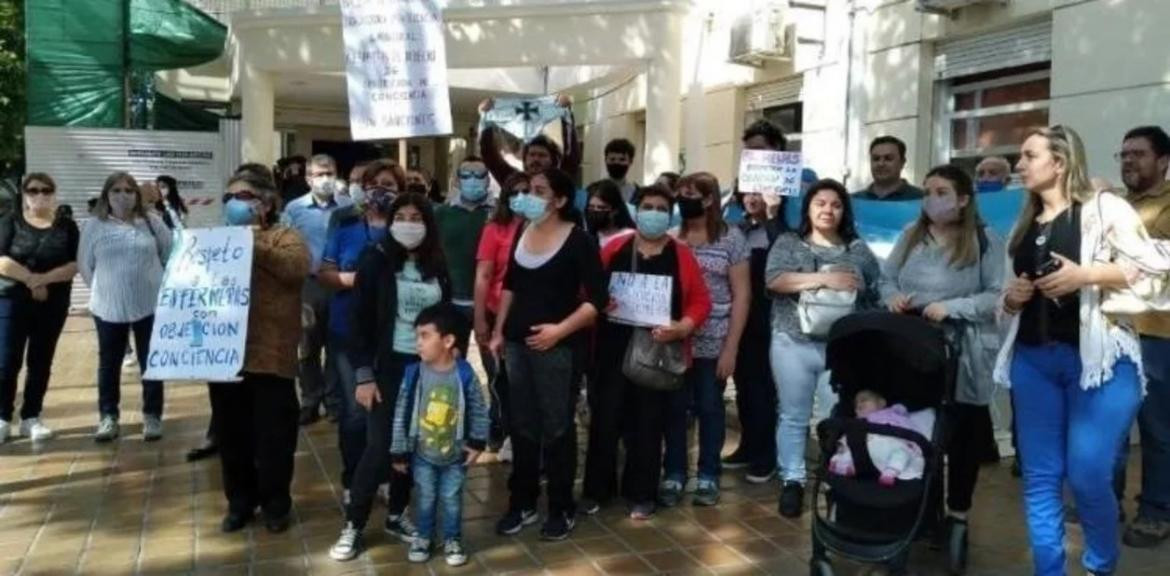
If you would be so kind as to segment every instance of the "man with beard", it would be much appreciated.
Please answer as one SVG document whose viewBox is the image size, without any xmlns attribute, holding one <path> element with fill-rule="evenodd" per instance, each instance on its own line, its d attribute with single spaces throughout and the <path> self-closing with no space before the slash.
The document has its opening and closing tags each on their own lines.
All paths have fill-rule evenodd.
<svg viewBox="0 0 1170 576">
<path fill-rule="evenodd" d="M 1156 546 L 1170 537 L 1170 313 L 1148 313 L 1135 318 L 1135 326 L 1141 337 L 1141 352 L 1147 381 L 1147 393 L 1138 416 L 1142 455 L 1142 475 L 1137 518 L 1126 529 L 1122 540 L 1130 547 L 1144 548 Z M 1143 126 L 1131 130 L 1126 134 L 1117 157 L 1121 164 L 1121 176 L 1128 193 L 1128 199 L 1137 211 L 1150 235 L 1157 240 L 1170 240 L 1170 185 L 1165 178 L 1170 164 L 1170 137 L 1161 127 Z"/>
<path fill-rule="evenodd" d="M 581 143 L 577 136 L 572 114 L 570 113 L 561 121 L 562 137 L 565 143 L 565 153 L 562 157 L 562 150 L 552 139 L 542 134 L 537 136 L 523 146 L 521 153 L 524 173 L 531 175 L 537 174 L 551 168 L 558 168 L 568 174 L 574 175 L 579 167 L 581 159 Z M 498 148 L 494 127 L 482 131 L 479 141 L 480 155 L 493 178 L 499 183 L 503 183 L 514 173 L 519 172 L 506 161 Z M 486 113 L 494 107 L 494 100 L 489 98 L 480 104 L 479 109 L 481 115 Z M 560 95 L 557 100 L 557 105 L 570 109 L 571 101 L 566 95 Z"/>
</svg>

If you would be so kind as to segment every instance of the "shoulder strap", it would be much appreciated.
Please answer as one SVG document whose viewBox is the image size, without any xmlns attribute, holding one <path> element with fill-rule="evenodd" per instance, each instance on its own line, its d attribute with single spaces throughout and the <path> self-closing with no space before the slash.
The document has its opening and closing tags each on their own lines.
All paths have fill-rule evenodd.
<svg viewBox="0 0 1170 576">
<path fill-rule="evenodd" d="M 637 249 L 635 239 L 632 235 L 628 243 L 631 253 L 631 267 L 630 272 L 634 275 L 637 271 Z"/>
</svg>

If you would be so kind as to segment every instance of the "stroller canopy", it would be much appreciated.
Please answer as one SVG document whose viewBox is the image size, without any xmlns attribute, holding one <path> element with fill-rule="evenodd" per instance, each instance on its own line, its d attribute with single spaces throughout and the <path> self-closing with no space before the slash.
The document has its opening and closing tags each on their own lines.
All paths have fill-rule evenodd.
<svg viewBox="0 0 1170 576">
<path fill-rule="evenodd" d="M 884 396 L 890 405 L 901 403 L 912 411 L 939 406 L 950 388 L 954 359 L 942 330 L 919 317 L 885 312 L 864 312 L 848 316 L 835 323 L 830 332 L 826 355 L 827 368 L 832 371 L 832 386 L 840 396 L 845 414 L 853 415 L 852 397 L 860 390 L 872 390 Z"/>
</svg>

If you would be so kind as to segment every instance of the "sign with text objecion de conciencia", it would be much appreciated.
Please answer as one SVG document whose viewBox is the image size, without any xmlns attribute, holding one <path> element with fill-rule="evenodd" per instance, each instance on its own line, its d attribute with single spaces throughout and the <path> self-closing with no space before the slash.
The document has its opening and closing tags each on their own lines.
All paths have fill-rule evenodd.
<svg viewBox="0 0 1170 576">
<path fill-rule="evenodd" d="M 243 367 L 250 301 L 250 287 L 253 252 L 253 231 L 247 227 L 222 227 L 206 229 L 187 229 L 182 232 L 168 262 L 157 302 L 149 355 L 144 378 L 155 380 L 237 381 Z"/>
</svg>

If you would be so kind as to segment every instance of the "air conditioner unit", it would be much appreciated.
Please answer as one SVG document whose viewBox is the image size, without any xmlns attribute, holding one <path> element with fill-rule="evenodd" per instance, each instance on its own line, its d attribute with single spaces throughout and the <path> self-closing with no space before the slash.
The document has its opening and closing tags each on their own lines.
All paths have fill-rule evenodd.
<svg viewBox="0 0 1170 576">
<path fill-rule="evenodd" d="M 978 4 L 1006 4 L 1008 0 L 917 0 L 917 10 L 921 12 L 949 15 L 961 8 Z"/>
<path fill-rule="evenodd" d="M 743 3 L 749 5 L 733 19 L 731 24 L 729 60 L 735 63 L 760 67 L 768 60 L 782 60 L 791 58 L 790 44 L 787 40 L 787 24 L 785 16 L 788 5 L 787 0 L 751 0 Z"/>
</svg>

